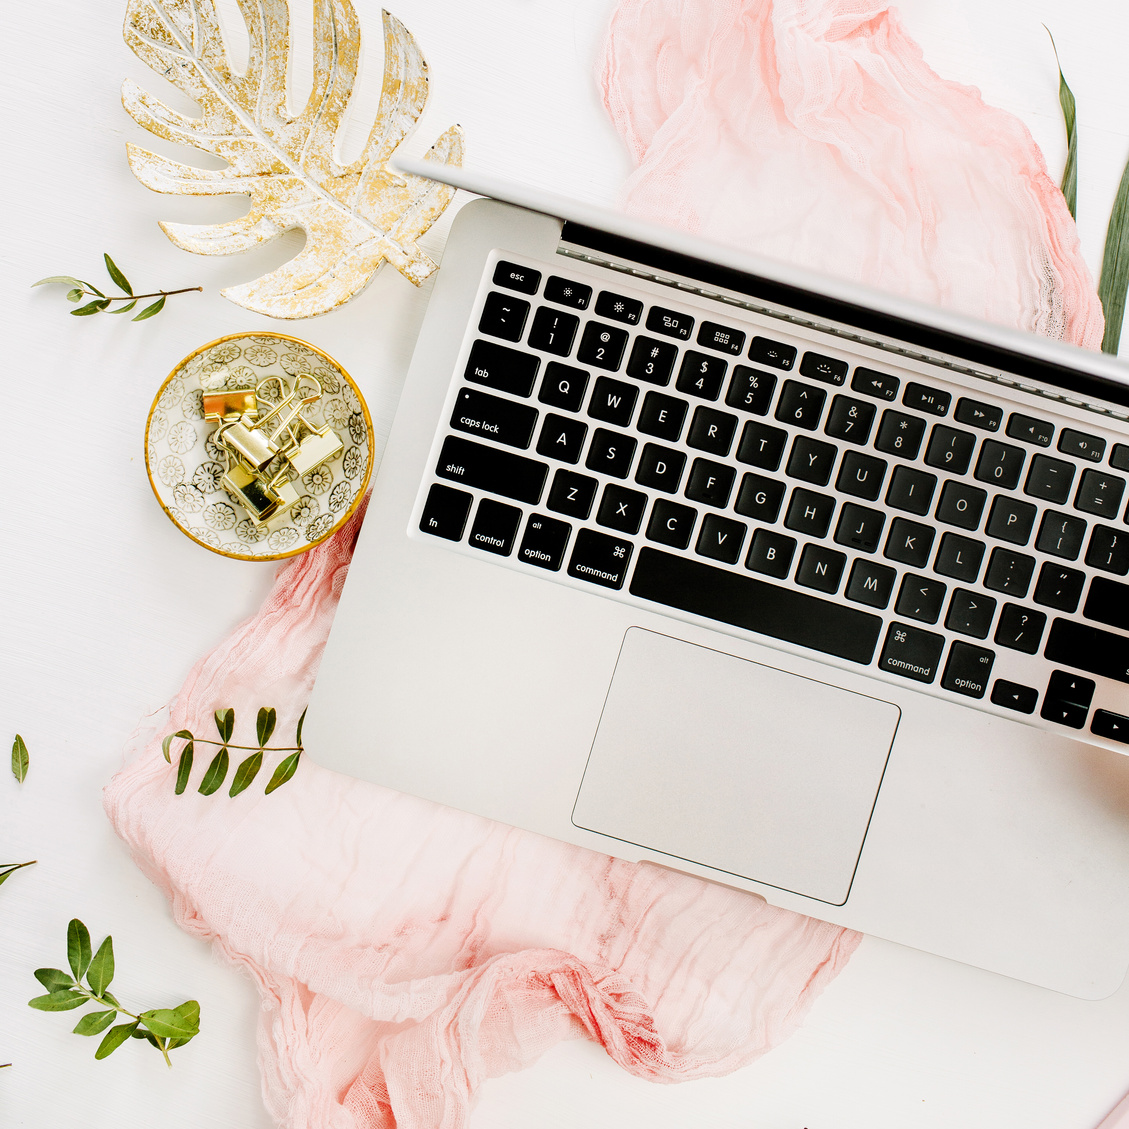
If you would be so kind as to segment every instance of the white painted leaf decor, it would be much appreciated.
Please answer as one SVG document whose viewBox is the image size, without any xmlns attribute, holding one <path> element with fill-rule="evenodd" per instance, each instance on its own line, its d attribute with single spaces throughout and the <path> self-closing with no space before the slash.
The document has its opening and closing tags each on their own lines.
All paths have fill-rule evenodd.
<svg viewBox="0 0 1129 1129">
<path fill-rule="evenodd" d="M 122 88 L 123 105 L 137 122 L 156 136 L 211 152 L 229 163 L 224 169 L 200 169 L 129 144 L 129 165 L 140 181 L 154 191 L 191 195 L 246 194 L 251 202 L 248 214 L 234 221 L 207 225 L 160 223 L 167 236 L 179 247 L 199 254 L 231 254 L 247 250 L 298 227 L 307 235 L 303 250 L 279 269 L 252 282 L 222 290 L 224 296 L 250 310 L 279 318 L 309 317 L 336 308 L 364 288 L 385 258 L 418 286 L 436 267 L 416 242 L 448 205 L 454 191 L 433 182 L 393 172 L 386 163 L 420 118 L 428 95 L 427 65 L 411 34 L 395 17 L 384 11 L 384 77 L 377 117 L 361 157 L 344 167 L 334 159 L 338 128 L 352 92 L 360 56 L 360 27 L 351 0 L 314 0 L 314 69 L 312 93 L 300 115 L 288 116 L 286 94 L 289 45 L 289 10 L 286 0 L 238 0 L 251 43 L 246 73 L 234 73 L 225 48 L 213 0 L 128 0 L 124 39 L 137 56 L 201 106 L 200 118 L 177 113 L 127 79 Z M 425 159 L 461 165 L 464 138 L 454 125 L 432 147 Z"/>
</svg>

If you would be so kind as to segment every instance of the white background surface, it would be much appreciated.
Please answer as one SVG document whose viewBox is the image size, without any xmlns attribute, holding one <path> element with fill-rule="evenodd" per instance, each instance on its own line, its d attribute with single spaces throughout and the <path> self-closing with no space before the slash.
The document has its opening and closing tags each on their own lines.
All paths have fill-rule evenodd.
<svg viewBox="0 0 1129 1129">
<path fill-rule="evenodd" d="M 99 790 L 120 764 L 120 748 L 137 720 L 172 696 L 195 659 L 259 604 L 275 567 L 223 560 L 186 540 L 160 512 L 146 481 L 141 443 L 154 391 L 178 358 L 223 333 L 270 326 L 308 338 L 356 375 L 383 441 L 426 299 L 389 267 L 347 308 L 308 323 L 275 324 L 220 299 L 219 287 L 256 277 L 296 252 L 299 237 L 241 257 L 200 259 L 174 249 L 155 226 L 158 219 L 198 222 L 240 214 L 242 198 L 203 200 L 157 197 L 134 182 L 124 159 L 126 139 L 174 152 L 143 134 L 119 108 L 118 87 L 126 75 L 187 110 L 121 43 L 122 4 L 41 2 L 7 5 L 0 43 L 0 103 L 4 108 L 4 238 L 0 245 L 0 356 L 4 414 L 0 452 L 0 861 L 40 860 L 0 888 L 0 1063 L 0 1127 L 268 1129 L 254 1059 L 255 990 L 173 925 L 163 898 L 133 866 L 102 813 Z M 663 1088 L 629 1078 L 589 1043 L 564 1044 L 527 1072 L 487 1083 L 472 1119 L 476 1129 L 728 1126 L 761 1129 L 1091 1129 L 1129 1086 L 1129 986 L 1102 1003 L 1080 1002 L 868 938 L 796 1036 L 757 1064 L 726 1079 Z M 431 65 L 433 98 L 409 151 L 419 154 L 454 120 L 466 130 L 470 164 L 610 205 L 629 165 L 602 111 L 592 76 L 612 0 L 398 0 L 394 11 L 416 35 Z M 1092 271 L 1097 271 L 1110 204 L 1129 149 L 1129 7 L 1117 0 L 911 0 L 898 6 L 933 66 L 944 76 L 974 85 L 1028 123 L 1057 177 L 1064 155 L 1054 62 L 1041 21 L 1051 26 L 1080 107 L 1079 225 Z M 126 1005 L 169 1006 L 193 996 L 203 1005 L 203 1033 L 165 1068 L 153 1049 L 133 1042 L 102 1064 L 92 1059 L 96 1042 L 69 1034 L 79 1013 L 43 1014 L 28 1009 L 35 967 L 65 963 L 65 924 L 74 915 L 88 922 L 96 944 L 112 931 L 120 968 L 114 989 Z M 59 290 L 27 289 L 41 275 L 71 272 L 100 283 L 102 250 L 110 250 L 136 286 L 205 285 L 144 324 L 106 317 L 70 318 Z M 355 152 L 375 108 L 381 73 L 378 3 L 358 0 L 367 60 L 345 145 Z M 18 786 L 7 771 L 7 747 L 18 730 L 32 751 L 28 780 Z M 307 0 L 294 0 L 296 43 L 308 34 Z M 304 48 L 295 66 L 297 85 L 309 79 Z M 437 254 L 445 224 L 424 245 Z"/>
</svg>

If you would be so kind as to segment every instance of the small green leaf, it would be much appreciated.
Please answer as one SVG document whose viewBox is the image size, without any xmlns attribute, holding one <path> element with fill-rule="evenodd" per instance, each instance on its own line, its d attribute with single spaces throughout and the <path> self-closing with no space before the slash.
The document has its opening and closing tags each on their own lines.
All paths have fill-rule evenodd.
<svg viewBox="0 0 1129 1129">
<path fill-rule="evenodd" d="M 175 794 L 180 795 L 186 790 L 192 768 L 194 743 L 190 740 L 186 744 L 181 754 L 178 767 L 178 771 L 175 789 Z"/>
<path fill-rule="evenodd" d="M 102 999 L 106 1002 L 120 1010 L 121 1006 L 117 998 L 111 993 L 105 990 L 101 995 Z"/>
<path fill-rule="evenodd" d="M 1109 221 L 1098 288 L 1098 292 L 1105 315 L 1105 329 L 1102 347 L 1103 352 L 1116 355 L 1119 350 L 1120 336 L 1125 313 L 1127 287 L 1129 289 L 1129 163 L 1127 163 L 1120 182 Z"/>
<path fill-rule="evenodd" d="M 226 743 L 230 741 L 233 731 L 235 714 L 233 708 L 225 708 L 227 709 L 216 710 L 214 716 L 216 727 L 222 742 Z"/>
<path fill-rule="evenodd" d="M 148 306 L 140 313 L 130 320 L 136 322 L 150 318 L 160 312 L 164 305 L 166 300 L 163 294 L 157 301 Z"/>
<path fill-rule="evenodd" d="M 229 755 L 226 748 L 221 748 L 209 766 L 199 787 L 198 791 L 204 795 L 211 795 L 221 787 L 229 766 Z"/>
<path fill-rule="evenodd" d="M 295 773 L 302 751 L 297 751 L 287 756 L 277 767 L 265 790 L 265 794 L 269 794 L 290 780 Z"/>
<path fill-rule="evenodd" d="M 92 957 L 92 950 L 90 936 L 86 926 L 79 919 L 72 919 L 68 926 L 67 938 L 68 962 L 76 980 L 81 980 L 90 965 Z"/>
<path fill-rule="evenodd" d="M 259 708 L 256 724 L 257 737 L 260 748 L 264 747 L 275 729 L 276 721 L 276 710 L 272 708 Z"/>
<path fill-rule="evenodd" d="M 302 711 L 302 713 L 297 724 L 295 743 L 297 746 L 301 747 L 302 743 L 302 732 L 305 718 L 308 707 Z"/>
<path fill-rule="evenodd" d="M 199 1033 L 199 1008 L 197 1004 L 194 1010 L 186 1011 L 167 1009 L 159 1009 L 142 1013 L 139 1018 L 153 1034 L 162 1038 L 190 1038 Z M 193 1005 L 196 1001 L 189 1001 Z"/>
<path fill-rule="evenodd" d="M 76 288 L 68 291 L 66 295 L 67 300 L 73 303 L 80 301 L 83 296 L 84 292 L 81 288 Z"/>
<path fill-rule="evenodd" d="M 138 1029 L 138 1022 L 123 1024 L 113 1027 L 104 1038 L 96 1051 L 95 1058 L 100 1060 L 106 1058 L 132 1035 Z"/>
<path fill-rule="evenodd" d="M 116 309 L 108 311 L 113 314 L 119 314 L 128 312 L 136 306 L 137 301 L 136 299 Z"/>
<path fill-rule="evenodd" d="M 253 782 L 261 767 L 263 760 L 263 753 L 261 749 L 247 758 L 239 765 L 229 792 L 230 797 L 234 797 L 243 791 Z"/>
<path fill-rule="evenodd" d="M 111 1024 L 118 1013 L 115 1009 L 105 1011 L 86 1014 L 73 1029 L 73 1033 L 85 1036 L 90 1036 L 101 1033 Z"/>
<path fill-rule="evenodd" d="M 88 316 L 104 310 L 109 306 L 110 300 L 106 298 L 100 298 L 69 312 L 74 316 Z"/>
<path fill-rule="evenodd" d="M 61 284 L 73 287 L 83 285 L 76 279 L 69 276 L 50 276 L 39 280 L 31 285 L 34 287 L 46 284 Z"/>
<path fill-rule="evenodd" d="M 181 738 L 189 742 L 194 740 L 193 734 L 189 731 L 183 729 L 165 737 L 162 742 L 162 752 L 167 763 L 171 763 L 170 750 L 171 743 L 174 739 Z"/>
<path fill-rule="evenodd" d="M 0 864 L 0 884 L 2 884 L 14 873 L 20 869 L 34 864 L 35 860 L 17 864 Z"/>
<path fill-rule="evenodd" d="M 12 771 L 17 781 L 22 783 L 26 778 L 29 762 L 29 756 L 26 744 L 21 735 L 16 734 L 12 748 Z"/>
<path fill-rule="evenodd" d="M 107 936 L 90 963 L 86 978 L 90 987 L 96 995 L 101 995 L 113 980 L 115 970 L 115 966 L 111 936 Z"/>
<path fill-rule="evenodd" d="M 196 1025 L 198 1033 L 200 1010 L 200 1006 L 198 1002 L 194 1000 L 188 1000 L 172 1009 L 175 1014 L 185 1020 Z"/>
<path fill-rule="evenodd" d="M 1067 158 L 1060 187 L 1066 200 L 1071 215 L 1076 219 L 1077 189 L 1077 153 L 1076 104 L 1074 96 L 1063 74 L 1057 52 L 1057 46 L 1049 29 L 1044 25 L 1051 40 L 1059 73 L 1059 99 L 1067 136 L 1068 149 Z"/>
<path fill-rule="evenodd" d="M 127 279 L 108 254 L 104 252 L 104 257 L 106 268 L 113 282 L 128 295 L 132 296 L 133 290 Z"/>
<path fill-rule="evenodd" d="M 34 976 L 49 993 L 74 987 L 75 981 L 62 970 L 47 968 L 35 970 Z"/>
<path fill-rule="evenodd" d="M 87 1002 L 88 998 L 85 994 L 72 990 L 57 990 L 49 994 L 36 997 L 29 1001 L 29 1006 L 38 1010 L 51 1011 L 57 1011 L 70 1010 L 78 1007 Z"/>
<path fill-rule="evenodd" d="M 106 296 L 100 290 L 91 283 L 80 280 L 74 280 L 80 285 L 86 288 L 86 289 L 100 298 L 104 298 Z"/>
</svg>

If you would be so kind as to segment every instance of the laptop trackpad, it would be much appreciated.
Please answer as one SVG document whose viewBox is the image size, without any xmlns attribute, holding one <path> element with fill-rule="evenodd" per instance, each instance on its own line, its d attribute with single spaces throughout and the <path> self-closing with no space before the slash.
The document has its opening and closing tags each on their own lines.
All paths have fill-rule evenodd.
<svg viewBox="0 0 1129 1129">
<path fill-rule="evenodd" d="M 574 825 L 679 858 L 836 905 L 846 902 L 901 711 L 892 704 L 643 629 L 630 628 L 625 637 L 573 813 Z"/>
</svg>

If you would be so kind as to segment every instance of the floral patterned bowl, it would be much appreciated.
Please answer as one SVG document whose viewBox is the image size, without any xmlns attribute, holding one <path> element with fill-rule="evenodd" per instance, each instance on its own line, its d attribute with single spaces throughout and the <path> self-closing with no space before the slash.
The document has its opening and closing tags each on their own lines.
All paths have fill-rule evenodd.
<svg viewBox="0 0 1129 1129">
<path fill-rule="evenodd" d="M 249 332 L 223 337 L 196 350 L 177 365 L 160 388 L 148 416 L 145 441 L 146 466 L 151 486 L 166 514 L 182 532 L 205 548 L 234 559 L 266 561 L 288 557 L 308 550 L 344 524 L 358 506 L 370 479 L 374 430 L 369 413 L 355 382 L 333 359 L 310 344 L 281 334 Z M 253 524 L 245 510 L 221 486 L 227 460 L 212 438 L 216 425 L 203 419 L 202 390 L 254 386 L 268 376 L 293 376 L 308 371 L 322 383 L 323 397 L 303 415 L 315 426 L 330 425 L 344 442 L 342 452 L 293 483 L 300 499 L 285 515 L 259 527 Z"/>
</svg>

